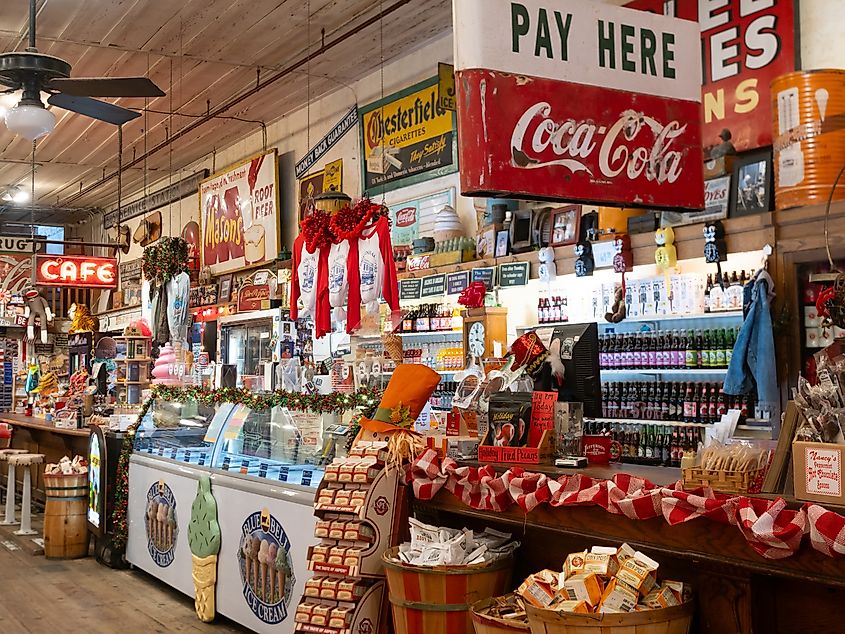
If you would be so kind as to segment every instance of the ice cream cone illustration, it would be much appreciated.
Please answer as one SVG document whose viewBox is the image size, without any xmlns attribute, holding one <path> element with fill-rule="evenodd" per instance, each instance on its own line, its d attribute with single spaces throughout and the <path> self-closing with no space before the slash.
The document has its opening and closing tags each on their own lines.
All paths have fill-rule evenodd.
<svg viewBox="0 0 845 634">
<path fill-rule="evenodd" d="M 276 585 L 277 574 L 276 565 L 276 560 L 278 552 L 278 548 L 275 543 L 271 543 L 268 549 L 267 557 L 269 565 L 269 594 L 268 603 L 276 603 L 279 599 L 277 598 Z"/>
<path fill-rule="evenodd" d="M 279 548 L 275 560 L 275 567 L 279 585 L 280 601 L 285 599 L 287 589 L 287 583 L 290 570 L 287 555 L 287 551 L 283 548 Z"/>
<path fill-rule="evenodd" d="M 174 534 L 176 525 L 175 512 L 174 507 L 170 507 L 168 511 L 167 526 L 167 549 L 171 549 L 174 543 Z"/>
<path fill-rule="evenodd" d="M 157 518 L 158 503 L 153 499 L 148 502 L 146 517 L 148 537 L 155 544 L 155 526 Z"/>
<path fill-rule="evenodd" d="M 251 546 L 251 537 L 245 534 L 241 544 L 241 556 L 243 557 L 245 570 L 244 572 L 247 583 L 249 583 L 251 570 L 250 552 Z"/>
<path fill-rule="evenodd" d="M 253 575 L 251 580 L 251 584 L 253 591 L 257 592 L 259 580 L 259 567 L 258 554 L 260 547 L 261 540 L 257 537 L 253 537 L 250 546 L 250 559 L 252 563 L 252 567 Z"/>
<path fill-rule="evenodd" d="M 268 602 L 271 595 L 268 595 L 267 590 L 268 569 L 269 557 L 268 558 L 270 542 L 266 539 L 261 540 L 258 554 L 258 558 L 260 569 L 260 590 L 257 592 L 258 596 L 266 602 Z"/>
<path fill-rule="evenodd" d="M 199 479 L 197 495 L 192 505 L 190 522 L 188 528 L 188 539 L 193 561 L 193 579 L 195 587 L 195 610 L 200 621 L 209 622 L 215 618 L 215 596 L 217 573 L 217 562 L 221 540 L 220 527 L 217 520 L 217 504 L 211 492 L 211 482 L 208 476 L 204 475 Z"/>
<path fill-rule="evenodd" d="M 159 550 L 164 551 L 168 550 L 168 547 L 166 543 L 166 533 L 169 505 L 163 503 L 158 506 L 156 530 L 157 532 L 157 543 Z"/>
</svg>

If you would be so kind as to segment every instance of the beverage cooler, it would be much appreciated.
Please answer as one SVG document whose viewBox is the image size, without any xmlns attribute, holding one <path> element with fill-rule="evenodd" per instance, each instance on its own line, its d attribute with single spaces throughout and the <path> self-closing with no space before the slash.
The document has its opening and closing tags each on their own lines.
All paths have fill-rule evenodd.
<svg viewBox="0 0 845 634">
<path fill-rule="evenodd" d="M 272 386 L 265 385 L 265 375 L 268 365 L 278 362 L 282 357 L 283 342 L 291 336 L 292 329 L 291 322 L 286 320 L 286 312 L 282 309 L 271 309 L 221 317 L 218 321 L 220 363 L 232 366 L 236 369 L 236 386 L 251 389 L 272 389 Z M 267 376 L 274 376 L 271 371 Z"/>
</svg>

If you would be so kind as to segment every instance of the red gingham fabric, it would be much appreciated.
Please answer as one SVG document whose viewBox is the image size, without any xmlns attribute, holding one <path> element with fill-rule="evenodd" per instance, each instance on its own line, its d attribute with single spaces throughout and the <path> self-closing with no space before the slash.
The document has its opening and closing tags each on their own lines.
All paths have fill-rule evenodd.
<svg viewBox="0 0 845 634">
<path fill-rule="evenodd" d="M 830 511 L 817 504 L 805 504 L 804 509 L 808 518 L 810 541 L 813 548 L 831 557 L 839 557 L 845 554 L 845 517 Z"/>
<path fill-rule="evenodd" d="M 736 525 L 754 550 L 764 557 L 774 559 L 788 557 L 799 550 L 804 535 L 809 531 L 812 547 L 830 556 L 845 555 L 845 517 L 810 504 L 799 510 L 788 510 L 784 499 L 770 500 L 720 494 L 708 489 L 684 491 L 680 481 L 671 487 L 659 487 L 648 481 L 626 474 L 617 474 L 610 480 L 598 480 L 579 474 L 553 479 L 546 475 L 514 467 L 499 476 L 491 466 L 462 467 L 449 457 L 441 461 L 436 451 L 428 449 L 405 471 L 417 499 L 430 500 L 444 487 L 471 508 L 501 513 L 515 503 L 528 513 L 544 502 L 554 507 L 571 506 L 600 506 L 609 512 L 633 519 L 651 519 L 661 515 L 671 526 L 702 517 L 728 525 Z"/>
<path fill-rule="evenodd" d="M 786 508 L 786 501 L 781 497 L 773 501 L 757 498 L 739 497 L 738 512 L 739 528 L 755 551 L 767 558 L 774 559 L 789 557 L 798 550 L 806 530 L 807 515 L 803 510 L 790 510 Z"/>
</svg>

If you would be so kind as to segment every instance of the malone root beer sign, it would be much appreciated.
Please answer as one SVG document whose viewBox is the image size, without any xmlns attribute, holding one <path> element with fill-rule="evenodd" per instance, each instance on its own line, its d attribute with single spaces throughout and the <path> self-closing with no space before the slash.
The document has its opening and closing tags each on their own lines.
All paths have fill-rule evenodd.
<svg viewBox="0 0 845 634">
<path fill-rule="evenodd" d="M 632 0 L 626 6 L 699 22 L 703 73 L 703 140 L 706 148 L 722 142 L 718 135 L 725 128 L 731 131 L 735 147 L 740 151 L 772 145 L 772 118 L 770 84 L 775 77 L 796 70 L 796 0 Z"/>
<path fill-rule="evenodd" d="M 701 209 L 704 204 L 699 110 L 700 106 L 700 70 L 695 23 L 581 0 L 528 0 L 496 4 L 483 0 L 454 1 L 462 194 L 476 196 L 502 195 L 652 207 Z"/>
</svg>

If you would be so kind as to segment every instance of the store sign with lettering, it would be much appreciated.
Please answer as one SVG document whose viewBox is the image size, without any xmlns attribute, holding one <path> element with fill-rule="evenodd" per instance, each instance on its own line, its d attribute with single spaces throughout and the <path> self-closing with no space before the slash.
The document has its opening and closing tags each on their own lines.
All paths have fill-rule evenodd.
<svg viewBox="0 0 845 634">
<path fill-rule="evenodd" d="M 31 283 L 31 268 L 32 260 L 31 255 L 15 254 L 0 254 L 0 303 L 9 303 L 16 295 L 20 300 L 20 293 Z"/>
<path fill-rule="evenodd" d="M 11 253 L 25 253 L 30 254 L 34 252 L 32 247 L 33 241 L 30 237 L 16 236 L 6 236 L 0 235 L 0 252 Z M 35 244 L 35 250 L 41 252 L 43 245 L 36 237 Z"/>
<path fill-rule="evenodd" d="M 809 494 L 835 497 L 840 497 L 842 493 L 842 475 L 841 452 L 837 449 L 823 449 L 815 447 L 805 449 L 805 459 L 806 489 Z"/>
<path fill-rule="evenodd" d="M 518 287 L 527 285 L 529 280 L 530 263 L 526 262 L 516 262 L 499 265 L 499 283 L 502 288 Z"/>
<path fill-rule="evenodd" d="M 202 265 L 210 267 L 212 274 L 217 275 L 274 261 L 279 253 L 279 206 L 277 153 L 274 149 L 228 169 L 202 182 L 199 188 L 202 243 Z"/>
<path fill-rule="evenodd" d="M 308 152 L 305 157 L 298 162 L 295 167 L 295 174 L 296 178 L 300 178 L 309 171 L 311 167 L 319 161 L 358 121 L 358 110 L 357 106 L 353 106 L 339 122 L 313 147 Z"/>
<path fill-rule="evenodd" d="M 421 292 L 422 280 L 418 279 L 407 279 L 405 280 L 400 280 L 399 285 L 399 291 L 400 301 L 419 299 L 421 296 Z"/>
<path fill-rule="evenodd" d="M 798 69 L 796 28 L 797 0 L 633 0 L 624 6 L 669 15 L 699 23 L 703 74 L 702 96 L 703 144 L 708 148 L 721 142 L 719 135 L 724 128 L 730 130 L 734 146 L 741 151 L 772 145 L 772 117 L 770 83 L 775 77 Z"/>
<path fill-rule="evenodd" d="M 270 287 L 267 283 L 263 285 L 246 285 L 241 288 L 238 294 L 238 312 L 245 312 L 270 308 Z"/>
<path fill-rule="evenodd" d="M 493 290 L 495 279 L 495 267 L 480 267 L 472 269 L 471 280 L 473 282 L 483 282 L 487 290 L 489 291 Z"/>
<path fill-rule="evenodd" d="M 112 258 L 101 258 L 86 256 L 61 256 L 40 255 L 36 257 L 36 283 L 45 286 L 58 286 L 88 288 L 115 288 L 117 284 L 117 261 Z"/>
<path fill-rule="evenodd" d="M 468 271 L 460 271 L 458 272 L 447 274 L 446 281 L 447 288 L 446 290 L 447 294 L 452 295 L 461 293 L 469 286 L 470 272 Z"/>
<path fill-rule="evenodd" d="M 446 286 L 446 278 L 444 274 L 426 276 L 422 281 L 421 295 L 423 298 L 430 297 L 441 296 L 445 294 Z"/>
<path fill-rule="evenodd" d="M 491 3 L 484 0 L 454 1 L 462 194 L 473 196 L 503 195 L 514 198 L 543 198 L 636 206 L 695 209 L 703 208 L 703 179 L 700 120 L 700 70 L 696 25 L 687 21 L 581 0 L 525 0 L 509 3 Z"/>
</svg>

